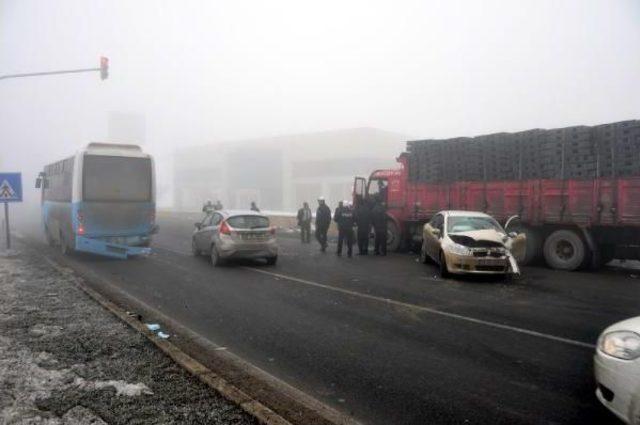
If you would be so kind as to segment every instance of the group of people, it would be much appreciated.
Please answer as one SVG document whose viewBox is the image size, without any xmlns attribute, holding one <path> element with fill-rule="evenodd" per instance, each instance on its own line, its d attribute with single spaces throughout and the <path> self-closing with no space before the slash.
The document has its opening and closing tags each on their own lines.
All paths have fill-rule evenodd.
<svg viewBox="0 0 640 425">
<path fill-rule="evenodd" d="M 348 257 L 353 255 L 354 236 L 354 227 L 357 231 L 358 255 L 369 255 L 369 240 L 372 227 L 375 234 L 374 255 L 386 255 L 387 237 L 387 221 L 386 206 L 383 200 L 377 199 L 371 201 L 358 197 L 355 208 L 348 201 L 340 201 L 332 217 L 331 210 L 326 204 L 324 198 L 320 197 L 318 201 L 318 206 L 315 217 L 315 235 L 323 253 L 327 248 L 327 235 L 332 219 L 336 223 L 338 231 L 338 244 L 336 253 L 341 257 L 345 244 Z M 301 232 L 301 243 L 310 243 L 311 224 L 313 215 L 308 203 L 304 202 L 303 207 L 297 211 L 297 219 Z"/>
<path fill-rule="evenodd" d="M 203 204 L 202 212 L 209 214 L 215 211 L 223 210 L 224 209 L 223 205 L 220 200 L 216 200 L 215 204 L 214 202 L 213 204 L 211 200 L 207 200 L 209 201 L 206 201 L 204 205 Z M 260 212 L 260 210 L 257 206 L 256 202 L 252 200 L 250 207 L 250 211 Z"/>
</svg>

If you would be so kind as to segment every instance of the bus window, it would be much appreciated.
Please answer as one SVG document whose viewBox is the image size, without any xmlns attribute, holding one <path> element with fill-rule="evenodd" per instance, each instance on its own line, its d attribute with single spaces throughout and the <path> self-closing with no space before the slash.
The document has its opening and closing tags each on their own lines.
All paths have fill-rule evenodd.
<svg viewBox="0 0 640 425">
<path fill-rule="evenodd" d="M 108 202 L 116 201 L 133 202 L 151 202 L 152 183 L 151 162 L 149 158 L 140 158 L 92 155 L 85 155 L 83 167 L 83 201 Z"/>
</svg>

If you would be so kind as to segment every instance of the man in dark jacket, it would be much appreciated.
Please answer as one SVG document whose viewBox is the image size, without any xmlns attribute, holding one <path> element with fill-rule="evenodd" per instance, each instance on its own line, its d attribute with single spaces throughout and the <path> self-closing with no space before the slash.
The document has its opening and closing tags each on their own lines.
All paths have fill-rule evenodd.
<svg viewBox="0 0 640 425">
<path fill-rule="evenodd" d="M 347 253 L 348 257 L 352 257 L 353 244 L 354 240 L 353 229 L 355 222 L 353 208 L 345 202 L 340 202 L 338 207 L 335 212 L 334 216 L 334 220 L 337 224 L 339 234 L 338 239 L 337 255 L 341 257 L 343 245 L 345 242 L 347 246 Z"/>
<path fill-rule="evenodd" d="M 297 217 L 298 226 L 300 227 L 301 235 L 301 239 L 302 243 L 310 243 L 310 232 L 312 217 L 312 212 L 307 202 L 304 202 L 302 208 L 298 210 Z"/>
<path fill-rule="evenodd" d="M 371 224 L 371 211 L 369 202 L 361 198 L 360 198 L 357 206 L 355 209 L 355 219 L 357 227 L 357 239 L 359 255 L 368 255 L 369 239 Z"/>
<path fill-rule="evenodd" d="M 315 234 L 317 239 L 321 246 L 321 251 L 325 253 L 327 246 L 327 234 L 331 221 L 331 211 L 328 206 L 327 206 L 323 197 L 318 198 L 318 207 L 316 213 L 316 230 Z"/>
<path fill-rule="evenodd" d="M 371 212 L 372 223 L 375 231 L 375 238 L 374 255 L 387 255 L 387 222 L 386 207 L 385 202 L 377 201 L 374 206 Z"/>
<path fill-rule="evenodd" d="M 260 212 L 260 210 L 257 206 L 255 201 L 252 201 L 250 206 L 250 210 L 256 212 Z"/>
</svg>

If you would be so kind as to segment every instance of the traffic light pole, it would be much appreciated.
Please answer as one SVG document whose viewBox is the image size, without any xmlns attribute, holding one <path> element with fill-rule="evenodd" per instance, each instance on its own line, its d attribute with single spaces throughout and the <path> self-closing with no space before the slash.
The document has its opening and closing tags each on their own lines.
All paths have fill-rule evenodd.
<svg viewBox="0 0 640 425">
<path fill-rule="evenodd" d="M 77 73 L 92 72 L 100 72 L 102 68 L 98 67 L 96 68 L 88 68 L 80 69 L 64 70 L 43 72 L 31 73 L 16 74 L 4 75 L 0 75 L 0 80 L 5 79 L 16 78 L 29 77 L 50 75 L 67 74 Z"/>
</svg>

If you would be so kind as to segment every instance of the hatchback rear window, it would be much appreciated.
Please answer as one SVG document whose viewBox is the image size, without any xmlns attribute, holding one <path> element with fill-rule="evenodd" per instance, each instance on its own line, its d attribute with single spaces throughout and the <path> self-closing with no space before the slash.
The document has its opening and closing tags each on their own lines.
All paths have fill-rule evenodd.
<svg viewBox="0 0 640 425">
<path fill-rule="evenodd" d="M 227 223 L 233 228 L 240 229 L 250 229 L 269 228 L 269 222 L 268 218 L 260 216 L 234 216 L 227 219 Z"/>
</svg>

